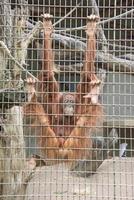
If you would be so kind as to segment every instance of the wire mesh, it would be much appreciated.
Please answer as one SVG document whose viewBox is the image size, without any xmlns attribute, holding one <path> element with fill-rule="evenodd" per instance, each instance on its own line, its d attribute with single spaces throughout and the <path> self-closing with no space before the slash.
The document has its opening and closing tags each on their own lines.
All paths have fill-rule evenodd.
<svg viewBox="0 0 134 200">
<path fill-rule="evenodd" d="M 134 128 L 134 79 L 133 75 L 134 57 L 134 25 L 133 21 L 134 5 L 134 1 L 120 0 L 91 0 L 83 1 L 79 0 L 69 1 L 56 0 L 52 1 L 46 0 L 1 0 L 0 5 L 0 119 L 0 199 L 49 200 L 58 200 L 62 199 L 69 200 L 117 200 L 121 199 L 134 200 L 134 142 L 133 138 Z M 95 22 L 94 17 L 87 19 L 91 14 L 98 16 L 100 20 L 96 22 L 96 27 L 95 34 L 91 27 Z M 47 15 L 43 15 L 48 13 L 54 16 L 51 20 Z M 53 32 L 52 28 L 51 21 L 53 25 Z"/>
</svg>

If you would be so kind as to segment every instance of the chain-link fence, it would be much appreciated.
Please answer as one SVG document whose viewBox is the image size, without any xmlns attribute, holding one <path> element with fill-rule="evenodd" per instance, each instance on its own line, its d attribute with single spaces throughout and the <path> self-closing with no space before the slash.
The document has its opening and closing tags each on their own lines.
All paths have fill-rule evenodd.
<svg viewBox="0 0 134 200">
<path fill-rule="evenodd" d="M 133 139 L 134 129 L 134 42 L 134 25 L 133 21 L 134 9 L 134 2 L 125 0 L 90 0 L 84 1 L 76 0 L 72 1 L 26 0 L 1 0 L 0 5 L 0 119 L 0 199 L 5 200 L 23 199 L 28 200 L 58 200 L 62 199 L 69 200 L 114 200 L 125 199 L 134 200 L 134 143 Z"/>
</svg>

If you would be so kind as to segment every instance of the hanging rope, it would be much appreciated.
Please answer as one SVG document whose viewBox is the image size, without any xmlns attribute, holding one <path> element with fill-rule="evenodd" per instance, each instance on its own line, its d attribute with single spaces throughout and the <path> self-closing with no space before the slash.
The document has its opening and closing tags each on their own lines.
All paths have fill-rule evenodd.
<svg viewBox="0 0 134 200">
<path fill-rule="evenodd" d="M 131 13 L 134 12 L 134 9 L 132 9 L 128 11 L 117 16 L 107 19 L 108 20 L 99 21 L 98 24 L 103 24 L 117 19 L 122 18 L 122 17 Z M 86 28 L 86 26 L 82 26 L 80 27 L 74 28 L 70 28 L 62 30 L 56 30 L 53 32 L 63 32 L 68 31 L 81 30 Z"/>
<path fill-rule="evenodd" d="M 80 6 L 81 2 L 79 2 L 75 7 L 62 18 L 53 24 L 53 26 L 55 26 L 65 19 L 71 14 Z"/>
</svg>

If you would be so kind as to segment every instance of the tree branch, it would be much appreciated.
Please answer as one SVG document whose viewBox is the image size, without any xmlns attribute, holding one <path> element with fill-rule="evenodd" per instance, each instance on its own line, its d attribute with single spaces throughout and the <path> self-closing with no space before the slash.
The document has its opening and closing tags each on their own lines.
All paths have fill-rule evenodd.
<svg viewBox="0 0 134 200">
<path fill-rule="evenodd" d="M 24 71 L 30 76 L 37 81 L 39 80 L 35 77 L 21 65 L 11 54 L 9 50 L 6 45 L 5 45 L 3 41 L 0 41 L 0 46 L 3 48 L 0 48 L 0 51 L 4 51 L 9 57 L 11 60 L 15 62 L 15 63 L 19 68 L 20 69 Z"/>
</svg>

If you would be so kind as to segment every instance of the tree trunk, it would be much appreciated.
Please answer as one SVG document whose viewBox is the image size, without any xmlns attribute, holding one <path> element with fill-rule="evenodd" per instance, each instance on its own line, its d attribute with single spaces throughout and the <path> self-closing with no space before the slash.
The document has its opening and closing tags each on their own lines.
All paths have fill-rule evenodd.
<svg viewBox="0 0 134 200">
<path fill-rule="evenodd" d="M 25 199 L 25 191 L 29 174 L 25 170 L 26 162 L 25 149 L 25 145 L 23 131 L 23 118 L 22 107 L 18 106 L 14 106 L 15 104 L 10 107 L 5 107 L 4 100 L 1 103 L 1 129 L 5 129 L 0 135 L 0 171 L 3 173 L 0 173 L 0 183 L 1 181 L 0 193 L 1 199 L 8 200 L 21 200 Z M 0 52 L 0 70 L 1 68 L 0 79 L 1 79 L 0 86 L 1 92 L 5 88 L 15 89 L 14 91 L 18 91 L 24 89 L 24 85 L 21 77 L 22 69 L 17 66 L 15 61 L 11 60 L 10 53 L 11 49 L 15 49 L 11 52 L 15 60 L 19 62 L 22 66 L 25 61 L 27 54 L 27 38 L 26 41 L 24 49 L 20 40 L 20 39 L 24 38 L 24 34 L 23 23 L 26 19 L 22 16 L 28 16 L 26 2 L 23 0 L 18 1 L 19 5 L 20 6 L 11 11 L 10 0 L 2 0 L 0 4 L 0 15 L 1 13 L 0 22 L 0 37 L 7 49 L 5 50 L 1 48 L 3 48 L 1 45 Z M 18 102 L 17 105 L 19 105 L 23 101 L 22 96 L 19 96 L 14 92 L 14 102 Z M 9 97 L 7 97 L 10 101 L 10 93 L 8 93 Z"/>
</svg>

